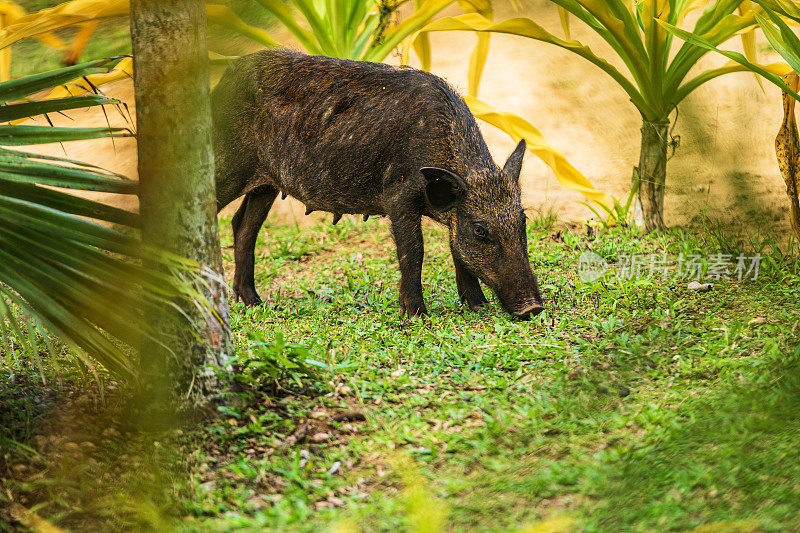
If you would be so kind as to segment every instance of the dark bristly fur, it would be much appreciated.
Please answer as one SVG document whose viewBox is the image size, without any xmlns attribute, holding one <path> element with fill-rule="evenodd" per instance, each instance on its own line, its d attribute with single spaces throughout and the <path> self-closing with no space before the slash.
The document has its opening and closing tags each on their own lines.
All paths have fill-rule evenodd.
<svg viewBox="0 0 800 533">
<path fill-rule="evenodd" d="M 254 284 L 254 248 L 258 232 L 278 193 L 290 195 L 307 205 L 307 213 L 318 210 L 334 213 L 334 224 L 342 214 L 388 215 L 397 249 L 401 273 L 400 304 L 410 318 L 426 314 L 421 282 L 423 251 L 421 216 L 426 216 L 448 226 L 459 295 L 473 310 L 487 303 L 478 279 L 494 290 L 505 309 L 522 319 L 543 309 L 536 279 L 528 263 L 525 222 L 520 200 L 519 174 L 526 145 L 522 140 L 502 169 L 494 163 L 470 111 L 446 81 L 419 70 L 300 54 L 287 50 L 268 50 L 240 58 L 229 67 L 213 94 L 214 139 L 218 209 L 245 194 L 244 201 L 232 220 L 235 243 L 234 292 L 249 305 L 260 303 Z"/>
</svg>

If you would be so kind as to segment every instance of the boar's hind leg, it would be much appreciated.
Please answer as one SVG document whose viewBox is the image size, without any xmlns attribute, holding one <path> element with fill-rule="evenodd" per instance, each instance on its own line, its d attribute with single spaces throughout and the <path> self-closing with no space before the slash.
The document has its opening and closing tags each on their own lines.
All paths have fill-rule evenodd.
<svg viewBox="0 0 800 533">
<path fill-rule="evenodd" d="M 407 314 L 409 318 L 416 318 L 428 313 L 423 300 L 421 278 L 422 264 L 424 252 L 421 224 L 421 216 L 417 214 L 403 213 L 401 214 L 390 214 L 392 231 L 396 245 L 401 275 L 400 288 L 400 303 L 402 311 Z"/>
<path fill-rule="evenodd" d="M 241 205 L 232 219 L 232 228 L 234 235 L 234 245 L 235 271 L 233 285 L 234 292 L 237 298 L 241 298 L 244 303 L 249 306 L 261 304 L 261 300 L 256 292 L 254 280 L 254 250 L 258 233 L 278 193 L 276 188 L 269 186 L 262 186 L 246 194 Z"/>
<path fill-rule="evenodd" d="M 457 288 L 459 296 L 462 302 L 466 303 L 471 310 L 476 311 L 482 306 L 489 303 L 481 289 L 478 278 L 469 272 L 458 257 L 453 252 L 452 256 L 455 267 Z"/>
</svg>

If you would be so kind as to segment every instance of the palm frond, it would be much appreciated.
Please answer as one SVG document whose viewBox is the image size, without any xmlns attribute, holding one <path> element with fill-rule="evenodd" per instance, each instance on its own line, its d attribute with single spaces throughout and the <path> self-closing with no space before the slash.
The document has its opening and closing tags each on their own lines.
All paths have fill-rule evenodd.
<svg viewBox="0 0 800 533">
<path fill-rule="evenodd" d="M 147 331 L 143 317 L 165 303 L 175 305 L 182 300 L 199 301 L 198 281 L 204 275 L 197 264 L 144 246 L 137 235 L 138 215 L 101 202 L 74 195 L 73 191 L 100 191 L 134 196 L 138 190 L 137 183 L 120 175 L 69 159 L 33 154 L 14 149 L 0 148 L 0 324 L 1 346 L 23 346 L 36 358 L 41 347 L 34 337 L 45 330 L 65 341 L 75 356 L 87 363 L 89 356 L 110 371 L 123 378 L 135 378 L 135 366 L 131 354 Z M 0 139 L 0 145 L 11 146 L 127 135 L 125 128 L 63 128 L 15 125 L 8 122 L 34 114 L 116 104 L 114 100 L 98 95 L 69 96 L 41 102 L 17 101 L 35 92 L 52 88 L 73 79 L 108 70 L 114 61 L 101 60 L 0 84 Z"/>
</svg>

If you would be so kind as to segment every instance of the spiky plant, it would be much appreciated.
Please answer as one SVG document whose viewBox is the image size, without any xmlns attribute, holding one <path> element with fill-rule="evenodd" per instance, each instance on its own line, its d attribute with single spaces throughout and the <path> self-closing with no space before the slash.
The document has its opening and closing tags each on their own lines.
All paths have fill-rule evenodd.
<svg viewBox="0 0 800 533">
<path fill-rule="evenodd" d="M 109 72 L 117 60 L 98 60 L 89 63 L 0 83 L 0 216 L 0 346 L 5 357 L 21 357 L 54 350 L 47 339 L 48 333 L 65 341 L 73 355 L 91 365 L 91 358 L 122 379 L 135 377 L 133 349 L 148 332 L 143 317 L 165 302 L 174 305 L 200 298 L 193 286 L 200 267 L 190 261 L 145 247 L 134 230 L 139 225 L 139 215 L 71 193 L 77 191 L 94 191 L 127 195 L 137 194 L 137 182 L 82 162 L 26 152 L 22 146 L 122 136 L 130 133 L 122 128 L 68 128 L 16 123 L 19 119 L 97 106 L 117 106 L 119 102 L 97 93 L 38 101 L 29 100 L 28 96 L 91 74 Z"/>
<path fill-rule="evenodd" d="M 611 77 L 627 94 L 642 116 L 641 148 L 638 166 L 634 167 L 632 187 L 638 186 L 638 221 L 647 231 L 664 228 L 663 205 L 669 142 L 669 117 L 681 101 L 701 85 L 726 73 L 749 70 L 745 66 L 734 63 L 696 73 L 692 69 L 709 50 L 691 42 L 685 42 L 676 51 L 672 50 L 673 36 L 660 23 L 680 26 L 692 10 L 704 7 L 691 32 L 714 45 L 718 45 L 744 32 L 745 47 L 751 57 L 754 53 L 753 30 L 760 7 L 752 6 L 749 0 L 694 1 L 690 0 L 605 0 L 551 0 L 568 17 L 578 19 L 608 44 L 625 68 L 619 69 L 579 41 L 572 39 L 565 24 L 565 39 L 559 38 L 530 18 L 520 17 L 494 23 L 474 13 L 440 19 L 425 27 L 423 31 L 449 31 L 456 30 L 486 33 L 503 33 L 541 41 L 561 47 L 591 62 Z"/>
</svg>

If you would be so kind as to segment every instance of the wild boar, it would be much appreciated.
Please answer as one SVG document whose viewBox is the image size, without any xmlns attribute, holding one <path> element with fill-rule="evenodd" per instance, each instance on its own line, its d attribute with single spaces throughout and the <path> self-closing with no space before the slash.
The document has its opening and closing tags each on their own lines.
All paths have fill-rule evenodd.
<svg viewBox="0 0 800 533">
<path fill-rule="evenodd" d="M 459 298 L 475 311 L 487 302 L 478 280 L 494 291 L 505 310 L 523 320 L 544 310 L 537 281 L 529 262 L 519 177 L 526 145 L 522 139 L 501 169 L 495 164 L 471 112 L 446 81 L 428 72 L 379 64 L 307 55 L 284 49 L 272 49 L 249 55 L 232 62 L 213 92 L 214 149 L 218 210 L 244 194 L 244 200 L 233 218 L 235 268 L 233 290 L 248 306 L 261 303 L 254 284 L 254 249 L 258 233 L 278 193 L 291 196 L 307 205 L 307 211 L 331 211 L 334 225 L 344 213 L 388 216 L 396 246 L 401 276 L 399 298 L 402 311 L 412 318 L 427 314 L 421 279 L 423 256 L 422 216 L 447 226 Z"/>
</svg>

